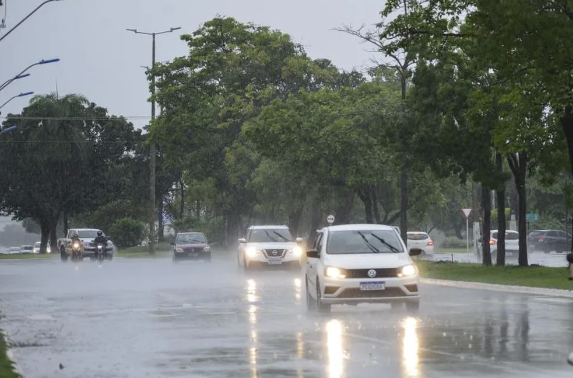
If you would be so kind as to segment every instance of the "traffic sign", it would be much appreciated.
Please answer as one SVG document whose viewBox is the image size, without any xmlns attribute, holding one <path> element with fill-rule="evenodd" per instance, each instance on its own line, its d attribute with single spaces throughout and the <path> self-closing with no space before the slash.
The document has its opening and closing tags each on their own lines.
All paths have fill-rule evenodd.
<svg viewBox="0 0 573 378">
<path fill-rule="evenodd" d="M 334 215 L 330 215 L 327 217 L 327 221 L 329 224 L 333 224 L 335 219 Z"/>
<path fill-rule="evenodd" d="M 462 208 L 462 212 L 464 213 L 466 219 L 468 218 L 472 210 L 471 208 Z"/>
<path fill-rule="evenodd" d="M 539 217 L 538 214 L 533 213 L 529 213 L 527 214 L 526 215 L 526 221 L 531 222 L 533 222 L 538 221 Z"/>
</svg>

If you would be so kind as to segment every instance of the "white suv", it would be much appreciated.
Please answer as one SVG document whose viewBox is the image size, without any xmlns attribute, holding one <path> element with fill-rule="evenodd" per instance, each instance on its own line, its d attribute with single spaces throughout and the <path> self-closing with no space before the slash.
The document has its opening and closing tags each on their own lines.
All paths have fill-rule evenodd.
<svg viewBox="0 0 573 378">
<path fill-rule="evenodd" d="M 303 242 L 302 238 L 293 239 L 288 227 L 283 225 L 265 225 L 263 226 L 252 226 L 248 228 L 246 238 L 239 239 L 239 243 L 237 259 L 238 265 L 243 267 L 246 270 L 257 267 L 272 266 L 278 265 L 283 266 L 301 268 L 302 264 L 302 249 L 297 243 Z"/>
<path fill-rule="evenodd" d="M 394 308 L 405 302 L 408 310 L 416 311 L 419 307 L 418 283 L 419 279 L 418 270 L 409 256 L 420 255 L 422 251 L 417 248 L 410 249 L 409 254 L 400 236 L 392 226 L 369 224 L 351 224 L 326 227 L 319 231 L 312 250 L 307 251 L 306 286 L 306 300 L 308 311 L 329 312 L 332 304 L 391 303 Z"/>
</svg>

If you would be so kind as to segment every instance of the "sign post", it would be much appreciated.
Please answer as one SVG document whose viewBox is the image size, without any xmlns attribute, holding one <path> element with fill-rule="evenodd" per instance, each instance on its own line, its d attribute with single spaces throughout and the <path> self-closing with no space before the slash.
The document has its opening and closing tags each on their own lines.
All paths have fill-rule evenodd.
<svg viewBox="0 0 573 378">
<path fill-rule="evenodd" d="M 471 213 L 472 209 L 470 208 L 462 208 L 462 213 L 463 211 L 466 221 L 466 233 L 467 251 L 465 252 L 469 253 L 469 216 Z"/>
<path fill-rule="evenodd" d="M 334 215 L 329 215 L 327 218 L 327 222 L 331 225 L 333 224 L 335 219 Z"/>
</svg>

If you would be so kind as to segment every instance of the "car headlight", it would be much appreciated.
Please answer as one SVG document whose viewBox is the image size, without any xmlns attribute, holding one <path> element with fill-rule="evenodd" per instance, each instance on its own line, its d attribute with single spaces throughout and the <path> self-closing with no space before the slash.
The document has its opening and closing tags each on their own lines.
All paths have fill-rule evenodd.
<svg viewBox="0 0 573 378">
<path fill-rule="evenodd" d="M 405 266 L 400 269 L 400 273 L 399 276 L 411 276 L 416 275 L 417 272 L 415 266 L 413 265 L 409 265 Z"/>
<path fill-rule="evenodd" d="M 211 247 L 210 246 L 206 246 L 205 248 L 204 246 L 204 252 L 210 252 L 211 251 Z"/>
<path fill-rule="evenodd" d="M 179 248 L 175 248 L 175 252 L 178 253 L 183 253 L 183 249 L 178 247 Z"/>
<path fill-rule="evenodd" d="M 292 249 L 292 253 L 297 257 L 301 256 L 302 254 L 302 248 L 300 246 L 296 246 Z"/>
<path fill-rule="evenodd" d="M 341 269 L 334 267 L 326 267 L 325 270 L 324 274 L 326 277 L 333 278 L 345 278 L 346 276 L 346 272 L 342 269 Z"/>
<path fill-rule="evenodd" d="M 254 257 L 257 253 L 257 252 L 256 248 L 252 247 L 248 247 L 246 250 L 246 252 L 247 256 L 252 257 Z"/>
</svg>

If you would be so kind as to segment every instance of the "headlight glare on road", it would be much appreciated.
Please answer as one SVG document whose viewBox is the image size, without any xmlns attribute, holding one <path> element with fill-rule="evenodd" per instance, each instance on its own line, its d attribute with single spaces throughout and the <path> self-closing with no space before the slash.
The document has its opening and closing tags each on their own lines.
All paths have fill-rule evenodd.
<svg viewBox="0 0 573 378">
<path fill-rule="evenodd" d="M 326 267 L 325 270 L 325 276 L 331 278 L 344 278 L 346 277 L 346 273 L 341 269 L 334 267 Z"/>
<path fill-rule="evenodd" d="M 183 253 L 183 249 L 178 247 L 179 248 L 175 248 L 175 252 L 178 253 Z"/>
<path fill-rule="evenodd" d="M 298 257 L 302 255 L 302 248 L 299 246 L 295 246 L 292 251 L 293 251 L 293 254 Z"/>
<path fill-rule="evenodd" d="M 257 251 L 254 247 L 248 247 L 246 251 L 247 256 L 252 257 L 254 257 L 256 255 Z"/>
<path fill-rule="evenodd" d="M 401 268 L 401 275 L 404 276 L 412 276 L 416 274 L 416 269 L 414 265 L 408 265 Z"/>
</svg>

